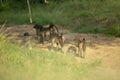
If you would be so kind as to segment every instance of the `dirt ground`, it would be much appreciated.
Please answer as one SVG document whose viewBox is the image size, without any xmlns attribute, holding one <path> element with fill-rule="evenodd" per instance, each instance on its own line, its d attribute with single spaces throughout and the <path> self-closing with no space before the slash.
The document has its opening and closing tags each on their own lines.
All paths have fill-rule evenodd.
<svg viewBox="0 0 120 80">
<path fill-rule="evenodd" d="M 86 34 L 76 33 L 72 33 L 69 31 L 65 29 L 63 29 L 60 27 L 59 26 L 60 32 L 62 32 L 64 34 L 65 38 L 65 44 L 63 48 L 63 49 L 65 53 L 70 45 L 74 44 L 73 39 L 77 38 L 75 37 L 80 37 L 82 39 L 83 37 L 86 38 L 87 47 L 86 54 L 86 58 L 84 59 L 77 57 L 76 58 L 78 62 L 83 63 L 87 63 L 100 59 L 98 60 L 102 61 L 102 65 L 101 66 L 107 69 L 111 69 L 116 70 L 120 69 L 120 38 L 110 37 L 104 36 L 106 35 L 96 34 Z M 15 26 L 17 25 L 12 25 L 10 26 L 6 26 L 3 28 L 3 32 L 7 33 L 7 38 L 11 40 L 12 42 L 16 41 L 21 44 L 22 42 L 24 45 L 25 37 L 23 36 L 24 32 L 29 32 L 29 33 L 31 36 L 33 40 L 32 40 L 33 42 L 31 43 L 34 43 L 34 47 L 41 48 L 46 48 L 44 49 L 48 50 L 45 46 L 50 44 L 46 43 L 44 46 L 38 43 L 37 42 L 35 39 L 35 30 L 33 29 L 33 25 L 21 25 Z"/>
</svg>

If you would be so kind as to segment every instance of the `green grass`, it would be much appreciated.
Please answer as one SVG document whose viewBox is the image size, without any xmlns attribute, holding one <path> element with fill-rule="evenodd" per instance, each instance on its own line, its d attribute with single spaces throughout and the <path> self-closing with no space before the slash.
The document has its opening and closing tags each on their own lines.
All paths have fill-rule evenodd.
<svg viewBox="0 0 120 80">
<path fill-rule="evenodd" d="M 108 30 L 110 31 L 106 31 L 106 33 L 112 35 L 113 36 L 120 37 L 120 25 L 116 26 L 115 26 L 109 29 Z"/>
<path fill-rule="evenodd" d="M 60 25 L 62 25 L 75 32 L 90 33 L 103 33 L 107 31 L 108 31 L 107 34 L 109 34 L 113 35 L 114 30 L 116 30 L 110 27 L 115 27 L 115 26 L 119 25 L 120 19 L 119 9 L 120 5 L 120 0 L 107 0 L 103 1 L 99 0 L 70 0 L 68 1 L 64 1 L 60 2 L 58 1 L 56 2 L 52 1 L 51 0 L 49 4 L 43 4 L 45 5 L 39 4 L 31 5 L 32 9 L 32 12 L 33 24 L 48 24 L 52 23 Z M 8 20 L 8 24 L 29 24 L 29 17 L 27 8 L 25 9 L 19 8 L 17 9 L 9 9 L 5 10 L 0 13 L 0 21 L 1 25 L 5 20 Z M 113 29 L 111 31 L 113 32 L 109 32 L 109 30 L 109 28 Z M 117 34 L 119 34 L 118 32 Z M 115 35 L 116 37 L 116 34 Z"/>
<path fill-rule="evenodd" d="M 0 80 L 79 80 L 83 78 L 85 76 L 89 74 L 90 74 L 90 72 L 98 66 L 100 65 L 101 61 L 99 60 L 94 61 L 90 63 L 78 63 L 76 59 L 73 56 L 69 55 L 64 54 L 66 53 L 62 53 L 55 51 L 47 51 L 39 49 L 34 49 L 30 50 L 30 49 L 26 47 L 22 47 L 11 43 L 12 42 L 7 41 L 5 37 L 1 33 L 0 38 Z"/>
</svg>

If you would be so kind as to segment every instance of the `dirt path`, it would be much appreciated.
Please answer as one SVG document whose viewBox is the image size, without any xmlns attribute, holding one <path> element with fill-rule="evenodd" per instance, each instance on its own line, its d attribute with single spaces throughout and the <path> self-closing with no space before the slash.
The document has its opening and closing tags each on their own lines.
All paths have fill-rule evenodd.
<svg viewBox="0 0 120 80">
<path fill-rule="evenodd" d="M 78 62 L 84 63 L 88 63 L 95 60 L 99 60 L 98 59 L 102 61 L 102 66 L 106 68 L 120 69 L 120 38 L 110 37 L 105 36 L 100 34 L 84 34 L 76 33 L 72 33 L 67 30 L 63 29 L 60 28 L 60 32 L 63 32 L 66 39 L 64 48 L 65 52 L 67 51 L 67 47 L 72 43 L 74 38 L 78 37 L 82 38 L 85 37 L 87 41 L 87 45 L 86 58 L 84 59 L 77 57 L 76 58 Z M 14 42 L 15 41 L 16 41 L 20 43 L 24 41 L 25 37 L 23 35 L 24 32 L 29 32 L 31 36 L 35 36 L 35 31 L 32 26 L 34 25 L 21 25 L 15 26 L 13 25 L 11 26 L 4 27 L 4 32 L 8 34 L 7 35 L 8 39 L 9 39 Z M 41 46 L 42 45 L 34 43 L 36 44 L 35 45 L 39 48 L 40 47 L 41 49 Z"/>
</svg>

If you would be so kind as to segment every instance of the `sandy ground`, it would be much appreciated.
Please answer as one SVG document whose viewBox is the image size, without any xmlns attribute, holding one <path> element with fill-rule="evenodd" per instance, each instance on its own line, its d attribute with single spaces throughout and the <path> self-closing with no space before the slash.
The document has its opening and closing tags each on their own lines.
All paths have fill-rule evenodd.
<svg viewBox="0 0 120 80">
<path fill-rule="evenodd" d="M 88 63 L 99 59 L 102 63 L 101 67 L 98 68 L 100 69 L 104 68 L 103 67 L 107 69 L 116 70 L 116 71 L 119 70 L 120 72 L 120 38 L 110 37 L 104 36 L 106 35 L 96 34 L 86 34 L 76 33 L 72 33 L 69 31 L 65 29 L 60 28 L 60 33 L 61 31 L 64 35 L 66 40 L 65 39 L 65 44 L 63 48 L 64 52 L 66 52 L 69 46 L 72 46 L 70 45 L 74 44 L 73 39 L 77 38 L 75 37 L 80 37 L 82 39 L 83 37 L 86 38 L 87 46 L 86 54 L 86 58 L 85 59 L 79 58 L 81 57 L 76 57 L 77 61 L 81 63 Z M 24 32 L 29 32 L 29 33 L 31 36 L 33 40 L 32 40 L 33 42 L 35 47 L 40 48 L 45 48 L 46 45 L 49 45 L 47 43 L 44 45 L 39 44 L 35 39 L 35 30 L 33 29 L 33 25 L 21 25 L 15 26 L 17 25 L 10 25 L 12 26 L 7 26 L 3 28 L 3 32 L 7 33 L 8 40 L 9 38 L 12 42 L 16 41 L 20 43 L 24 42 L 25 41 L 25 37 L 23 36 Z M 47 48 L 46 49 L 47 51 Z"/>
</svg>

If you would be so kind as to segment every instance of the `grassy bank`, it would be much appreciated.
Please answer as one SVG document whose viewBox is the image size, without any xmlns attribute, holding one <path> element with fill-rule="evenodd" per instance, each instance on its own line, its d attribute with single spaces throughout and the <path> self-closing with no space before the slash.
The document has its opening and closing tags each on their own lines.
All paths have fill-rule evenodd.
<svg viewBox="0 0 120 80">
<path fill-rule="evenodd" d="M 96 67 L 100 65 L 100 61 L 98 60 L 94 61 L 90 63 L 78 63 L 76 59 L 72 56 L 64 54 L 59 52 L 51 51 L 47 51 L 39 49 L 39 50 L 34 49 L 30 50 L 29 49 L 25 47 L 23 48 L 17 45 L 13 44 L 12 44 L 8 41 L 6 39 L 3 35 L 0 35 L 0 80 L 35 80 L 70 80 L 79 80 L 91 73 L 92 70 L 96 68 Z"/>
</svg>

